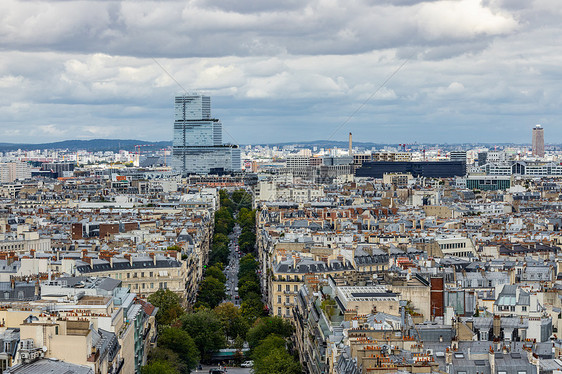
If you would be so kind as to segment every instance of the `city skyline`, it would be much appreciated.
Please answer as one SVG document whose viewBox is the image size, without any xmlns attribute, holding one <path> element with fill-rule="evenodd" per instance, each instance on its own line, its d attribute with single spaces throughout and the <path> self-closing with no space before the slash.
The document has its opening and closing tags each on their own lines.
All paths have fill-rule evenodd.
<svg viewBox="0 0 562 374">
<path fill-rule="evenodd" d="M 170 100 L 181 91 L 174 79 L 189 90 L 213 97 L 214 113 L 223 123 L 225 142 L 241 144 L 286 142 L 325 139 L 344 141 L 351 130 L 356 141 L 384 143 L 414 143 L 501 142 L 530 143 L 530 129 L 539 122 L 547 129 L 546 144 L 557 144 L 562 137 L 562 127 L 556 124 L 561 115 L 557 67 L 562 55 L 558 40 L 560 11 L 554 1 L 523 2 L 491 1 L 381 1 L 374 4 L 314 1 L 302 2 L 288 1 L 257 5 L 250 2 L 197 1 L 185 2 L 44 2 L 4 1 L 0 6 L 0 37 L 3 59 L 0 69 L 0 136 L 3 142 L 38 143 L 68 139 L 135 138 L 158 141 L 172 139 L 173 108 Z M 384 85 L 378 89 L 403 63 L 403 68 Z"/>
</svg>

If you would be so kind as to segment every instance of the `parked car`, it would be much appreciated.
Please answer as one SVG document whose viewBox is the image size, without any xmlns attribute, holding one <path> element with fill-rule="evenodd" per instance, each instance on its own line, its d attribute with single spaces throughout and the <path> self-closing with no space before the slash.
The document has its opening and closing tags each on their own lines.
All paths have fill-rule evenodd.
<svg viewBox="0 0 562 374">
<path fill-rule="evenodd" d="M 218 368 L 212 368 L 210 369 L 209 370 L 209 374 L 222 374 L 226 373 L 226 369 Z"/>
<path fill-rule="evenodd" d="M 250 361 L 246 361 L 240 365 L 242 366 L 240 367 L 249 368 L 253 367 L 254 363 L 253 360 L 248 360 Z"/>
</svg>

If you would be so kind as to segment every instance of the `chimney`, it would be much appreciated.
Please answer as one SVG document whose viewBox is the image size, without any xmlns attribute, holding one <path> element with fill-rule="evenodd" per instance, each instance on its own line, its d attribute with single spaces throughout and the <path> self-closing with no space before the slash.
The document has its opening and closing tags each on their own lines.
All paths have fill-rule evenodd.
<svg viewBox="0 0 562 374">
<path fill-rule="evenodd" d="M 492 347 L 493 346 L 490 346 L 488 356 L 488 360 L 490 365 L 490 369 L 491 373 L 495 373 L 496 372 L 495 359 L 495 353 Z"/>
<path fill-rule="evenodd" d="M 493 320 L 493 335 L 494 339 L 499 339 L 500 337 L 501 319 L 502 318 L 498 315 L 494 315 Z"/>
<path fill-rule="evenodd" d="M 352 134 L 350 131 L 349 136 L 349 156 L 352 156 Z"/>
<path fill-rule="evenodd" d="M 446 363 L 448 364 L 452 364 L 452 351 L 450 347 L 446 348 L 445 359 L 446 357 Z"/>
</svg>

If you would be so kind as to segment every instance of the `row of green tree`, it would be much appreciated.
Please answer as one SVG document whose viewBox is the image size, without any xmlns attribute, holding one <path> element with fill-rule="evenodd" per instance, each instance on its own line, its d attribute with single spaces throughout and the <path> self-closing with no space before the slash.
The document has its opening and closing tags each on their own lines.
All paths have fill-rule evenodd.
<svg viewBox="0 0 562 374">
<path fill-rule="evenodd" d="M 284 320 L 280 317 L 265 317 L 256 321 L 253 327 L 247 332 L 247 339 L 251 349 L 251 356 L 254 361 L 253 374 L 269 374 L 273 373 L 288 374 L 298 374 L 302 373 L 302 367 L 299 362 L 297 357 L 289 353 L 289 348 L 290 338 L 293 332 L 293 328 L 290 322 Z"/>
<path fill-rule="evenodd" d="M 153 374 L 157 373 L 170 374 L 188 373 L 200 362 L 209 362 L 214 352 L 227 347 L 240 349 L 239 359 L 243 359 L 241 352 L 244 342 L 247 341 L 251 350 L 251 357 L 254 361 L 254 374 L 286 373 L 284 374 L 301 373 L 300 363 L 289 353 L 288 343 L 293 330 L 291 324 L 279 317 L 251 316 L 245 315 L 243 308 L 237 308 L 233 303 L 223 303 L 213 309 L 201 308 L 191 312 L 184 311 L 179 297 L 171 290 L 160 290 L 149 297 L 149 301 L 159 308 L 157 319 L 159 326 L 158 346 L 149 353 L 149 364 L 141 369 L 142 374 Z"/>
<path fill-rule="evenodd" d="M 242 301 L 241 304 L 241 310 L 243 315 L 252 323 L 261 316 L 267 315 L 267 310 L 264 305 L 261 298 L 261 290 L 259 277 L 257 272 L 259 265 L 253 255 L 248 254 L 240 259 L 238 275 L 238 293 Z"/>
<path fill-rule="evenodd" d="M 158 346 L 149 353 L 149 364 L 142 368 L 142 374 L 151 374 L 158 373 L 171 374 L 188 373 L 200 362 L 209 362 L 213 353 L 230 345 L 241 350 L 250 326 L 249 320 L 242 314 L 241 310 L 231 303 L 223 303 L 212 309 L 205 307 L 201 307 L 191 312 L 187 312 L 182 308 L 180 298 L 173 292 L 169 290 L 160 290 L 149 297 L 149 301 L 159 308 L 157 319 L 159 326 Z"/>
<path fill-rule="evenodd" d="M 235 225 L 236 221 L 234 217 L 234 205 L 225 190 L 219 190 L 220 208 L 215 212 L 214 221 L 214 232 L 213 241 L 211 246 L 209 264 L 211 265 L 228 263 L 229 249 L 229 240 L 228 235 L 231 234 Z"/>
<path fill-rule="evenodd" d="M 238 213 L 237 221 L 241 229 L 241 233 L 239 239 L 239 246 L 240 250 L 244 253 L 250 253 L 254 252 L 256 240 L 255 226 L 255 221 L 256 211 L 243 208 Z"/>
</svg>

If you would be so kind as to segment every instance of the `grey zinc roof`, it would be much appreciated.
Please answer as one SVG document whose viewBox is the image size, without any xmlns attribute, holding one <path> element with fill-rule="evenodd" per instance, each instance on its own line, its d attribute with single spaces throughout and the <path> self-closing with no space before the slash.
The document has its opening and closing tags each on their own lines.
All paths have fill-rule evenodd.
<svg viewBox="0 0 562 374">
<path fill-rule="evenodd" d="M 85 366 L 77 365 L 54 359 L 42 359 L 29 364 L 21 364 L 8 369 L 7 369 L 6 373 L 15 374 L 92 374 L 95 372 L 90 368 Z"/>
</svg>

